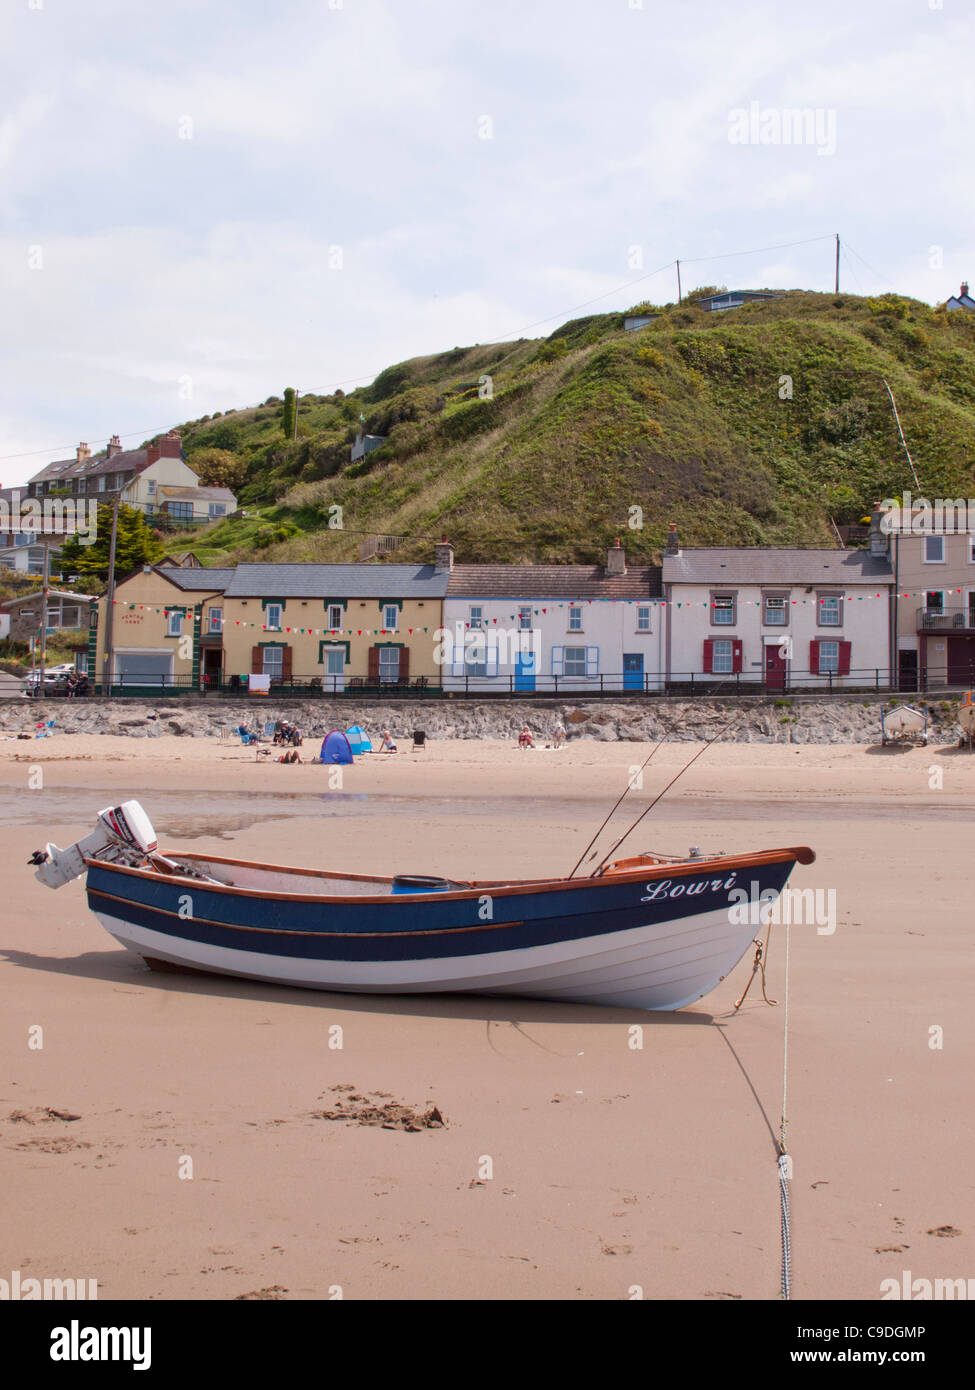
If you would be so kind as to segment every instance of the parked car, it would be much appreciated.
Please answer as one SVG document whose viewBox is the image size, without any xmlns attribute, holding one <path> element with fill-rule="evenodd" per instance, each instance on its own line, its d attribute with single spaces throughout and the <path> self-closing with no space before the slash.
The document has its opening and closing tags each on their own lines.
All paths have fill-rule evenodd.
<svg viewBox="0 0 975 1390">
<path fill-rule="evenodd" d="M 43 693 L 57 693 L 66 687 L 67 679 L 76 669 L 71 662 L 44 668 Z M 40 684 L 40 668 L 32 668 L 25 678 L 25 690 L 30 695 L 36 695 L 41 693 Z"/>
</svg>

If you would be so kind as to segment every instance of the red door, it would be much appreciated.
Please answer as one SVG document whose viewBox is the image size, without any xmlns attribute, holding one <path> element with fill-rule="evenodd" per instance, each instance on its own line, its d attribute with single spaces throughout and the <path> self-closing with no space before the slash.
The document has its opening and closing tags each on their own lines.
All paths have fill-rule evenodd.
<svg viewBox="0 0 975 1390">
<path fill-rule="evenodd" d="M 767 690 L 784 691 L 786 683 L 787 664 L 783 653 L 783 649 L 778 645 L 765 645 L 765 681 Z"/>
</svg>

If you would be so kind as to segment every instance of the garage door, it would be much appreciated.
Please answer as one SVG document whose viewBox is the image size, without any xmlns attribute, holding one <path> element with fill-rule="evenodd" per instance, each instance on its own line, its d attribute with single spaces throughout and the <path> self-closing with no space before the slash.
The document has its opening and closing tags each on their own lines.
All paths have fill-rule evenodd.
<svg viewBox="0 0 975 1390">
<path fill-rule="evenodd" d="M 163 686 L 172 682 L 173 655 L 168 652 L 157 652 L 132 649 L 116 651 L 116 681 L 120 684 Z"/>
<path fill-rule="evenodd" d="M 947 677 L 949 685 L 953 685 L 971 687 L 975 681 L 975 638 L 950 636 L 947 640 Z"/>
</svg>

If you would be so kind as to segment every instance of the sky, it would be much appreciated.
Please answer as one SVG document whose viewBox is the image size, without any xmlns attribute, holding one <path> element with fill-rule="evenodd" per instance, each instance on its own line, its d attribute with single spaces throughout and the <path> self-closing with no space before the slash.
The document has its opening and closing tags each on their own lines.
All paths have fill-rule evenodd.
<svg viewBox="0 0 975 1390">
<path fill-rule="evenodd" d="M 683 291 L 705 284 L 832 290 L 836 232 L 842 237 L 841 289 L 866 295 L 897 291 L 936 304 L 974 276 L 972 0 L 825 0 L 732 6 L 709 0 L 170 0 L 4 0 L 0 31 L 0 486 L 14 486 L 85 439 L 95 450 L 116 432 L 129 448 L 176 423 L 279 396 L 286 385 L 315 394 L 363 385 L 390 363 L 463 345 L 547 334 L 571 316 L 676 299 L 675 258 L 680 257 Z"/>
</svg>

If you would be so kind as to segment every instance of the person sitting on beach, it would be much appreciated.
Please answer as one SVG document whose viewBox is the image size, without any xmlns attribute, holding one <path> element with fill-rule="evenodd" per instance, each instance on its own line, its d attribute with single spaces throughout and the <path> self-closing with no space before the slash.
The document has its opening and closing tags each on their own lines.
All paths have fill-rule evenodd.
<svg viewBox="0 0 975 1390">
<path fill-rule="evenodd" d="M 298 726 L 289 723 L 287 727 L 287 742 L 294 747 L 302 746 L 303 738 L 302 732 Z"/>
<path fill-rule="evenodd" d="M 74 698 L 77 694 L 78 678 L 75 673 L 71 673 L 68 677 L 66 683 L 66 698 Z"/>
<path fill-rule="evenodd" d="M 90 688 L 87 674 L 83 671 L 78 677 L 75 694 L 79 697 L 83 697 L 88 696 Z"/>
<path fill-rule="evenodd" d="M 519 736 L 518 741 L 519 748 L 532 748 L 534 747 L 532 734 L 528 726 L 524 726 Z"/>
<path fill-rule="evenodd" d="M 293 748 L 278 757 L 277 762 L 281 763 L 290 764 L 300 762 L 300 758 L 297 749 Z"/>
<path fill-rule="evenodd" d="M 557 721 L 553 733 L 553 747 L 557 749 L 561 748 L 566 738 L 566 731 L 563 725 Z"/>
<path fill-rule="evenodd" d="M 283 745 L 287 743 L 289 739 L 289 724 L 287 720 L 276 721 L 273 737 L 273 745 Z"/>
<path fill-rule="evenodd" d="M 397 753 L 397 748 L 392 738 L 389 730 L 383 730 L 382 734 L 381 751 L 385 753 Z"/>
</svg>

